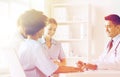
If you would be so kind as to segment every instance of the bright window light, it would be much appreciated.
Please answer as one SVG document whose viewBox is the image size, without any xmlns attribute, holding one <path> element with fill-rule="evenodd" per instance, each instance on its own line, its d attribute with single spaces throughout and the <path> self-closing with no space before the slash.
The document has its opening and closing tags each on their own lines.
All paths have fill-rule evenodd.
<svg viewBox="0 0 120 77">
<path fill-rule="evenodd" d="M 17 24 L 17 20 L 19 16 L 20 15 L 25 11 L 29 9 L 37 9 L 37 7 L 39 7 L 39 3 L 40 1 L 45 1 L 43 0 L 38 1 L 40 0 L 36 0 L 33 5 L 31 2 L 33 0 L 0 0 L 0 71 L 1 69 L 0 74 L 4 71 L 5 72 L 10 72 L 8 71 L 9 67 L 8 65 L 9 65 L 7 61 L 6 62 L 7 55 L 5 54 L 9 54 L 4 52 L 6 51 L 4 50 L 9 49 L 8 45 L 10 41 L 10 37 L 14 35 L 15 34 L 17 30 L 16 26 Z M 41 9 L 45 9 L 42 7 L 41 8 L 39 8 L 39 10 Z M 11 60 L 14 59 L 14 58 L 11 57 Z M 14 62 L 17 63 L 13 60 L 13 64 Z M 43 6 L 45 4 L 41 5 Z"/>
</svg>

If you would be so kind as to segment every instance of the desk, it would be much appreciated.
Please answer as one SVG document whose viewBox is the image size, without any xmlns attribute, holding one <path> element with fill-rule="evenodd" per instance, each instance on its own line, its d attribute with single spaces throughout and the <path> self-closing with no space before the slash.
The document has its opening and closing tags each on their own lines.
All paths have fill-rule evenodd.
<svg viewBox="0 0 120 77">
<path fill-rule="evenodd" d="M 0 77 L 10 77 L 9 73 L 7 76 L 7 74 L 5 75 L 0 75 Z"/>
<path fill-rule="evenodd" d="M 60 74 L 60 77 L 120 77 L 120 71 L 112 70 L 98 70 L 94 71 L 87 71 L 83 72 L 71 73 L 64 73 Z"/>
</svg>

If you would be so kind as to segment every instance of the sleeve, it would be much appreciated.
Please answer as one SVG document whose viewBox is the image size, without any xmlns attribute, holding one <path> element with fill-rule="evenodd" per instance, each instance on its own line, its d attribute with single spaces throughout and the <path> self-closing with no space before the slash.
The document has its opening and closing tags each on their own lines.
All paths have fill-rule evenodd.
<svg viewBox="0 0 120 77">
<path fill-rule="evenodd" d="M 36 48 L 36 52 L 34 53 L 35 61 L 35 66 L 42 72 L 47 76 L 49 76 L 55 72 L 58 68 L 59 67 L 50 60 L 48 60 L 50 59 L 46 57 L 48 56 L 44 56 L 46 55 L 42 52 L 42 48 L 40 46 Z"/>
<path fill-rule="evenodd" d="M 65 58 L 65 54 L 63 49 L 61 43 L 59 43 L 59 51 L 60 49 L 59 54 L 59 59 L 61 59 Z"/>
</svg>

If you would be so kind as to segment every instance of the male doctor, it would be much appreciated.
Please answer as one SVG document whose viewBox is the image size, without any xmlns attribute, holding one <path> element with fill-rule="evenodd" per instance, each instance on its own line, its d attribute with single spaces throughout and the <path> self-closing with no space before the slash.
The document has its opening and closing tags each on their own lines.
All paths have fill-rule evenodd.
<svg viewBox="0 0 120 77">
<path fill-rule="evenodd" d="M 106 46 L 104 51 L 97 61 L 94 63 L 96 64 L 84 63 L 80 61 L 78 62 L 78 66 L 82 67 L 84 69 L 96 70 L 96 69 L 111 70 L 120 70 L 120 17 L 118 15 L 114 14 L 111 14 L 105 17 L 106 24 L 105 28 L 106 26 L 106 31 L 107 35 L 111 38 L 110 42 L 108 42 L 108 44 Z"/>
</svg>

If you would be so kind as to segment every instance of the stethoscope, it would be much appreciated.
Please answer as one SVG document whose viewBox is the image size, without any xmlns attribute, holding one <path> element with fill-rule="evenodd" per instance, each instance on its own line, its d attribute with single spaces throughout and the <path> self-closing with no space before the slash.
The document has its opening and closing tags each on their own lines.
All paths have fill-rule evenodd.
<svg viewBox="0 0 120 77">
<path fill-rule="evenodd" d="M 117 55 L 117 49 L 120 43 L 120 40 L 115 49 L 115 58 Z"/>
</svg>

